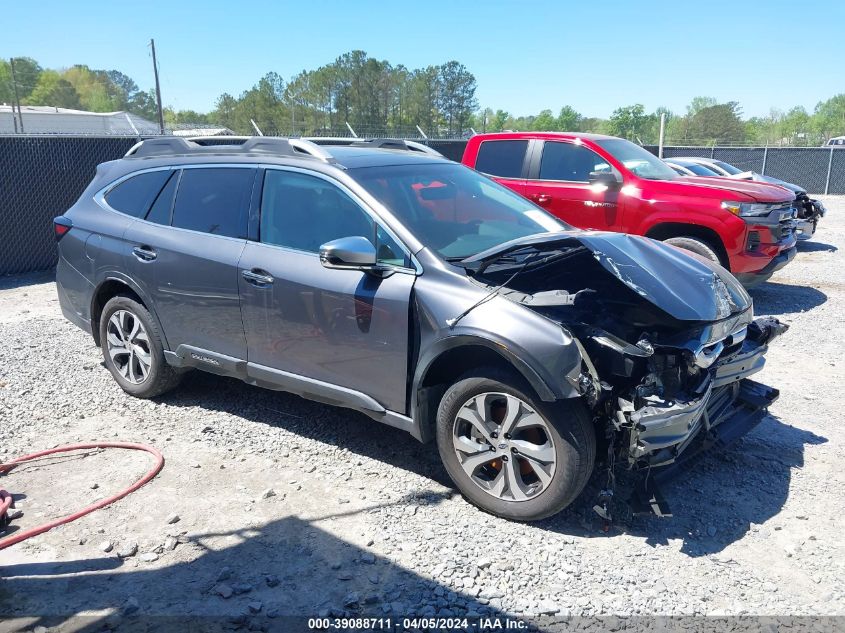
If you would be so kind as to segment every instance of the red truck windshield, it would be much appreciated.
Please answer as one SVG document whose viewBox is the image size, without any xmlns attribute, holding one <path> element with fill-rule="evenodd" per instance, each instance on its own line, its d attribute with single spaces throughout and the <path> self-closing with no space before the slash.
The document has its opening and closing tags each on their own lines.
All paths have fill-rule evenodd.
<svg viewBox="0 0 845 633">
<path fill-rule="evenodd" d="M 673 180 L 678 178 L 678 174 L 664 162 L 642 147 L 623 139 L 614 138 L 597 140 L 597 144 L 608 152 L 628 169 L 638 177 L 650 180 Z"/>
</svg>

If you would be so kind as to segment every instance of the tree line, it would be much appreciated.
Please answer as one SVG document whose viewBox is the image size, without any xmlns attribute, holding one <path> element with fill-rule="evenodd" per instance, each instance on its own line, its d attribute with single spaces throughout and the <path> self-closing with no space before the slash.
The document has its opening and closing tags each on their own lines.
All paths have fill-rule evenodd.
<svg viewBox="0 0 845 633">
<path fill-rule="evenodd" d="M 367 56 L 365 52 L 357 50 L 340 56 L 333 62 L 313 70 L 304 70 L 286 82 L 276 73 L 270 72 L 238 97 L 225 93 L 218 98 L 214 110 L 201 118 L 199 122 L 216 123 L 242 133 L 252 133 L 252 120 L 265 133 L 315 135 L 349 134 L 348 125 L 360 135 L 392 130 L 399 134 L 418 134 L 416 125 L 434 135 L 460 136 L 467 131 L 478 104 L 475 97 L 476 78 L 458 61 L 417 69 L 411 69 Z M 175 113 L 175 123 L 190 123 L 195 114 Z"/>
<path fill-rule="evenodd" d="M 608 118 L 590 117 L 565 104 L 556 114 L 547 108 L 535 115 L 517 116 L 501 109 L 479 108 L 474 74 L 456 60 L 415 70 L 371 57 L 357 49 L 340 56 L 332 62 L 313 70 L 304 70 L 287 81 L 275 72 L 269 72 L 241 95 L 221 94 L 211 112 L 164 108 L 165 124 L 171 128 L 202 125 L 226 127 L 240 134 L 253 134 L 256 126 L 265 134 L 310 135 L 349 135 L 349 126 L 360 136 L 388 135 L 417 136 L 420 130 L 432 137 L 462 137 L 471 133 L 510 130 L 595 132 L 619 136 L 644 144 L 657 144 L 661 114 L 666 116 L 665 144 L 703 145 L 716 144 L 820 145 L 829 137 L 845 134 L 845 93 L 818 103 L 811 113 L 799 105 L 786 111 L 772 109 L 767 116 L 744 118 L 738 101 L 721 102 L 709 97 L 695 97 L 682 113 L 660 108 L 648 113 L 642 103 L 616 108 Z M 95 70 L 81 64 L 62 69 L 44 69 L 32 58 L 15 58 L 15 80 L 13 84 L 10 62 L 0 59 L 0 103 L 13 103 L 15 85 L 21 103 L 103 112 L 124 110 L 156 121 L 155 90 L 141 90 L 134 80 L 117 70 Z"/>
<path fill-rule="evenodd" d="M 733 101 L 722 103 L 711 97 L 695 97 L 681 114 L 662 107 L 649 113 L 641 103 L 618 108 L 606 119 L 585 117 L 569 106 L 564 106 L 556 117 L 550 109 L 531 116 L 515 117 L 501 110 L 486 109 L 476 116 L 477 131 L 498 131 L 508 129 L 540 131 L 568 131 L 602 133 L 622 137 L 643 144 L 654 144 L 658 143 L 661 115 L 665 115 L 664 143 L 679 145 L 750 145 L 816 146 L 825 142 L 828 138 L 845 134 L 845 94 L 839 94 L 817 104 L 811 114 L 800 105 L 785 111 L 772 108 L 767 116 L 743 119 L 740 103 Z"/>
<path fill-rule="evenodd" d="M 99 112 L 129 111 L 152 121 L 156 118 L 155 90 L 142 91 L 131 78 L 116 70 L 93 70 L 84 65 L 75 65 L 61 70 L 43 69 L 34 58 L 20 57 L 14 59 L 14 84 L 12 80 L 12 69 L 9 61 L 0 59 L 0 103 L 13 104 L 16 91 L 22 105 L 49 106 Z"/>
</svg>

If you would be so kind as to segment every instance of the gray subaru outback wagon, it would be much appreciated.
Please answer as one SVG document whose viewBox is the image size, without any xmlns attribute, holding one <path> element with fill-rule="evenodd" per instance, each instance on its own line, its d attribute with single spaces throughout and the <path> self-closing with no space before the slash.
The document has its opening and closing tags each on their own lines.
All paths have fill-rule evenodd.
<svg viewBox="0 0 845 633">
<path fill-rule="evenodd" d="M 573 229 L 537 206 L 487 178 L 416 144 L 384 140 L 323 147 L 302 139 L 254 137 L 218 145 L 208 139 L 160 138 L 139 143 L 122 159 L 102 164 L 78 202 L 54 223 L 60 252 L 56 281 L 64 316 L 93 335 L 115 380 L 128 394 L 150 399 L 175 387 L 185 370 L 196 368 L 355 410 L 436 445 L 446 470 L 465 497 L 485 510 L 510 519 L 533 520 L 554 514 L 578 498 L 596 468 L 612 483 L 618 473 L 670 472 L 712 446 L 723 446 L 759 423 L 778 391 L 747 379 L 762 368 L 768 342 L 786 328 L 773 319 L 754 321 L 751 298 L 727 271 L 694 255 L 643 237 Z M 594 508 L 606 516 L 610 491 L 604 489 Z M 643 489 L 654 511 L 664 511 L 649 490 Z"/>
</svg>

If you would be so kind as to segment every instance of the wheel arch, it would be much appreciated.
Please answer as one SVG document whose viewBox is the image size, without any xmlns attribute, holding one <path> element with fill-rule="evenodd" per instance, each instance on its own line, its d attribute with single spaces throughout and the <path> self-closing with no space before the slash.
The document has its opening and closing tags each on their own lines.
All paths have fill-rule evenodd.
<svg viewBox="0 0 845 633">
<path fill-rule="evenodd" d="M 722 266 L 729 270 L 730 262 L 728 254 L 722 239 L 718 232 L 711 228 L 703 225 L 677 222 L 661 222 L 648 229 L 644 236 L 661 241 L 674 237 L 689 237 L 702 240 L 712 248 L 718 255 Z"/>
<path fill-rule="evenodd" d="M 525 380 L 542 401 L 555 401 L 561 397 L 547 383 L 528 363 L 516 356 L 506 347 L 489 340 L 468 336 L 455 336 L 439 341 L 435 346 L 418 365 L 414 375 L 411 404 L 411 416 L 419 426 L 422 442 L 428 442 L 434 438 L 435 421 L 438 406 L 443 395 L 450 384 L 461 375 L 474 368 L 484 366 L 495 366 L 513 372 Z"/>
<path fill-rule="evenodd" d="M 156 321 L 165 349 L 169 349 L 166 339 L 166 335 L 154 310 L 151 301 L 144 291 L 130 278 L 118 273 L 113 273 L 104 276 L 95 288 L 91 298 L 90 315 L 91 332 L 96 344 L 100 346 L 100 319 L 104 306 L 111 298 L 122 294 L 134 297 L 150 314 Z"/>
</svg>

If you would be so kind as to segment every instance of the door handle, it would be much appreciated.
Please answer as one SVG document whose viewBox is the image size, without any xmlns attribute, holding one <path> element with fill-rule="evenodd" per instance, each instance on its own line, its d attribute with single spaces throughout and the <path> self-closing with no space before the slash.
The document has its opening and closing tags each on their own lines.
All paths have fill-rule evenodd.
<svg viewBox="0 0 845 633">
<path fill-rule="evenodd" d="M 273 284 L 274 278 L 268 273 L 260 269 L 253 269 L 251 270 L 246 270 L 242 271 L 242 276 L 247 282 L 259 287 L 267 286 Z"/>
<path fill-rule="evenodd" d="M 532 194 L 531 199 L 538 203 L 542 205 L 547 204 L 551 201 L 551 195 L 543 193 L 538 194 Z"/>
<path fill-rule="evenodd" d="M 133 253 L 139 260 L 144 261 L 152 261 L 156 259 L 157 253 L 149 246 L 144 245 L 142 246 L 135 246 L 133 249 Z"/>
</svg>

